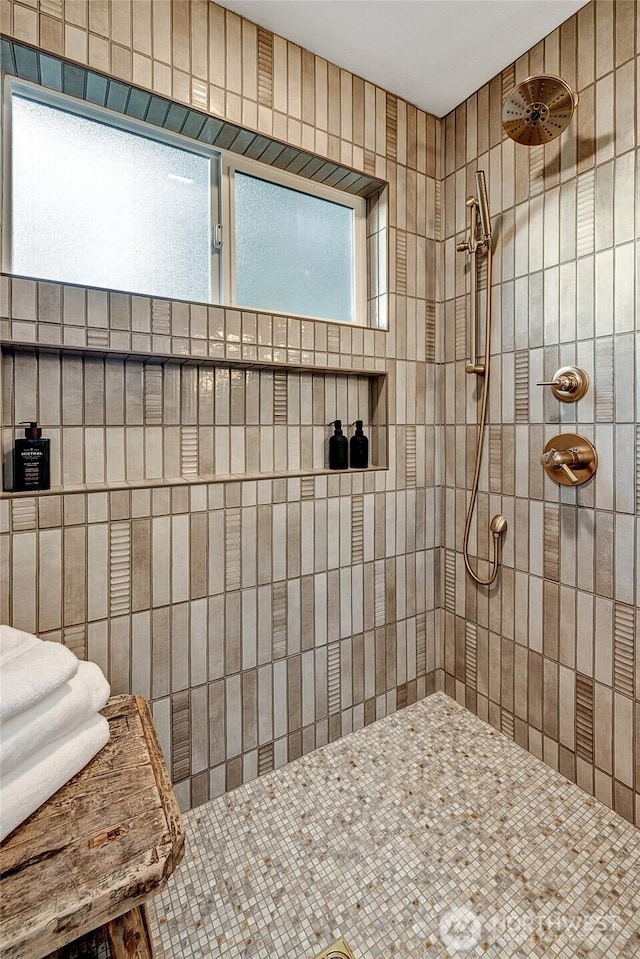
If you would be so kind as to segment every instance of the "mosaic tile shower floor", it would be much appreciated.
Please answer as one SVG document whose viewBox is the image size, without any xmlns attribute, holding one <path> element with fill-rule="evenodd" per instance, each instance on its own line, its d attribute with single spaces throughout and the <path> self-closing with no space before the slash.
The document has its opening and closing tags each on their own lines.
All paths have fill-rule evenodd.
<svg viewBox="0 0 640 959">
<path fill-rule="evenodd" d="M 567 957 L 615 959 L 640 956 L 640 832 L 443 694 L 439 693 L 187 813 L 187 858 L 149 911 L 158 956 L 163 959 L 311 957 L 342 935 L 359 959 L 393 957 Z"/>
</svg>

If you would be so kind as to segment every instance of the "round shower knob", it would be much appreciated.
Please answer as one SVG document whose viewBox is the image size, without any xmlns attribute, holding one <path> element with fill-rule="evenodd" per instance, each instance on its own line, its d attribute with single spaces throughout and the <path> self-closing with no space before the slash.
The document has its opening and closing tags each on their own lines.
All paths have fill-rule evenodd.
<svg viewBox="0 0 640 959">
<path fill-rule="evenodd" d="M 567 403 L 575 402 L 585 395 L 589 386 L 589 379 L 587 374 L 583 369 L 572 366 L 568 366 L 559 369 L 555 374 L 552 381 L 542 381 L 537 383 L 538 386 L 550 386 L 553 394 L 559 401 Z"/>
</svg>

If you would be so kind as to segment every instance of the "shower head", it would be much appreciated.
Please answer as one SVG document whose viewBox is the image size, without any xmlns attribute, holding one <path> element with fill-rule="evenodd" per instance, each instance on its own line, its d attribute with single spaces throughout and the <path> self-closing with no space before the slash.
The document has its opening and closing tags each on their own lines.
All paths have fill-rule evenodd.
<svg viewBox="0 0 640 959">
<path fill-rule="evenodd" d="M 502 124 L 507 135 L 517 143 L 528 146 L 534 146 L 547 143 L 561 134 L 569 124 L 578 101 L 578 96 L 563 79 L 551 75 L 529 77 L 521 82 L 507 97 L 503 104 L 502 117 Z"/>
</svg>

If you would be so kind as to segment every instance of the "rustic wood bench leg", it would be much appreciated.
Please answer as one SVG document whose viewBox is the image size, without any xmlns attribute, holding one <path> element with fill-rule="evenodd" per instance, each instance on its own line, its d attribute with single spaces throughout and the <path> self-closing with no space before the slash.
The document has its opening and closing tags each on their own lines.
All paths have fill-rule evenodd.
<svg viewBox="0 0 640 959">
<path fill-rule="evenodd" d="M 142 905 L 109 922 L 107 926 L 107 932 L 113 959 L 154 959 L 154 953 L 147 918 L 146 907 Z"/>
</svg>

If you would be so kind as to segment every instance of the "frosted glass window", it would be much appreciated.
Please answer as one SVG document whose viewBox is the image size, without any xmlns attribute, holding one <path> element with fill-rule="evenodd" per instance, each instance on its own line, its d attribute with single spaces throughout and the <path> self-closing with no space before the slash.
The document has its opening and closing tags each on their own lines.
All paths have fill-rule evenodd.
<svg viewBox="0 0 640 959">
<path fill-rule="evenodd" d="M 235 171 L 235 300 L 238 305 L 346 321 L 354 321 L 354 212 L 352 208 Z"/>
<path fill-rule="evenodd" d="M 209 158 L 13 94 L 12 99 L 12 215 L 11 259 L 13 273 L 73 283 L 196 301 L 210 301 L 211 243 Z"/>
</svg>

